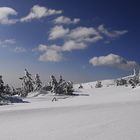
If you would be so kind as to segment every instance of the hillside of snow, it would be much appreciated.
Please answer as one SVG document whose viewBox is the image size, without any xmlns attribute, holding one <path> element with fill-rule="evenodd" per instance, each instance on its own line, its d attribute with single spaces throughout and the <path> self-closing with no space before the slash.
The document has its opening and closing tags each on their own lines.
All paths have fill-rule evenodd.
<svg viewBox="0 0 140 140">
<path fill-rule="evenodd" d="M 74 87 L 76 90 L 78 88 L 80 84 L 85 88 L 83 89 L 88 89 L 95 88 L 95 86 L 97 82 L 98 81 L 93 81 L 95 82 L 91 82 L 85 83 L 75 84 Z M 101 82 L 103 86 L 103 87 L 107 87 L 115 85 L 115 80 L 113 79 L 109 80 L 102 80 Z"/>
<path fill-rule="evenodd" d="M 53 140 L 116 140 L 136 140 L 140 139 L 140 91 L 140 87 L 133 89 L 130 87 L 126 87 L 122 86 L 116 87 L 114 84 L 114 80 L 106 80 L 102 82 L 103 86 L 102 88 L 95 88 L 96 82 L 85 83 L 81 85 L 83 85 L 83 89 L 78 89 L 79 84 L 74 86 L 75 90 L 75 96 L 55 96 L 49 93 L 39 92 L 41 93 L 31 93 L 28 98 L 23 99 L 28 103 L 21 103 L 10 105 L 4 106 L 0 106 L 0 128 L 1 136 L 0 136 L 2 140 L 46 140 L 44 139 Z M 55 97 L 58 101 L 51 101 Z"/>
</svg>

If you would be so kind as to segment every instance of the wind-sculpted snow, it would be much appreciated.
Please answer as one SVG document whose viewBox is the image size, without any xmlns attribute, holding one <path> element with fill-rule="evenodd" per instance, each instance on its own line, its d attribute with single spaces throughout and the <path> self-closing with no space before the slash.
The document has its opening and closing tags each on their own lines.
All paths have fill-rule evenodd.
<svg viewBox="0 0 140 140">
<path fill-rule="evenodd" d="M 24 101 L 19 97 L 13 96 L 1 96 L 0 99 L 0 105 L 7 105 L 13 103 L 26 103 L 28 102 Z"/>
<path fill-rule="evenodd" d="M 23 103 L 5 106 L 0 106 L 0 130 L 1 134 L 0 139 L 5 140 L 69 140 L 140 140 L 140 110 L 139 112 L 140 104 L 140 88 L 138 87 L 134 89 L 130 87 L 126 87 L 122 86 L 118 87 L 113 86 L 110 82 L 104 81 L 104 86 L 101 88 L 90 87 L 95 83 L 90 83 L 82 84 L 84 89 L 78 89 L 78 84 L 75 88 L 75 94 L 78 96 L 59 96 L 48 94 L 40 94 L 34 97 L 32 96 L 23 99 L 28 102 L 27 104 Z M 54 96 L 57 100 L 52 102 Z M 108 88 L 108 82 L 110 86 Z"/>
</svg>

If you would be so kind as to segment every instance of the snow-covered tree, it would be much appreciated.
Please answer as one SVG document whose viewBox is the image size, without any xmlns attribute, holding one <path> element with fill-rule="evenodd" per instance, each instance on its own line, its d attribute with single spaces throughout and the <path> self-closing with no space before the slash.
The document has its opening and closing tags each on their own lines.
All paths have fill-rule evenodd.
<svg viewBox="0 0 140 140">
<path fill-rule="evenodd" d="M 51 78 L 50 85 L 52 88 L 51 92 L 56 93 L 56 89 L 58 85 L 58 83 L 55 77 L 56 76 L 51 75 L 50 78 Z"/>
<path fill-rule="evenodd" d="M 35 76 L 34 85 L 34 91 L 40 90 L 42 87 L 42 83 L 40 79 L 40 77 L 37 73 Z"/>
<path fill-rule="evenodd" d="M 11 89 L 9 85 L 7 83 L 4 90 L 4 93 L 7 95 L 11 95 Z"/>
<path fill-rule="evenodd" d="M 83 88 L 83 85 L 81 83 L 78 88 L 81 89 Z"/>
<path fill-rule="evenodd" d="M 25 75 L 22 77 L 18 79 L 22 80 L 22 85 L 21 96 L 25 96 L 24 97 L 28 95 L 28 93 L 33 91 L 33 80 L 31 76 L 32 76 L 27 70 L 26 68 L 24 72 L 25 72 Z"/>
<path fill-rule="evenodd" d="M 73 90 L 73 83 L 70 81 L 66 82 L 66 81 L 62 79 L 62 76 L 60 76 L 60 79 L 58 83 L 56 79 L 52 74 L 50 84 L 51 88 L 51 92 L 57 94 L 72 94 Z"/>
<path fill-rule="evenodd" d="M 61 75 L 60 74 L 60 78 L 58 83 L 60 84 L 65 81 L 65 79 L 64 81 Z"/>
<path fill-rule="evenodd" d="M 102 86 L 102 85 L 101 81 L 97 81 L 96 85 L 94 86 L 97 88 L 101 88 Z"/>
<path fill-rule="evenodd" d="M 0 75 L 0 97 L 4 92 L 4 83 L 2 79 L 2 75 Z"/>
<path fill-rule="evenodd" d="M 127 84 L 127 80 L 123 79 L 119 79 L 121 80 L 117 80 L 116 83 L 117 86 L 122 86 Z"/>
</svg>

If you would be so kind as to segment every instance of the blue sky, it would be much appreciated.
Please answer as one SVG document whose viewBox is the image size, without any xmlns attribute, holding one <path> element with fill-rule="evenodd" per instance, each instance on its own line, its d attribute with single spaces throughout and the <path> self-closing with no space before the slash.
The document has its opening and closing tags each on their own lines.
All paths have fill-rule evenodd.
<svg viewBox="0 0 140 140">
<path fill-rule="evenodd" d="M 19 85 L 20 81 L 17 79 L 24 74 L 24 68 L 27 68 L 32 74 L 40 73 L 42 81 L 48 81 L 51 74 L 55 74 L 57 78 L 61 74 L 66 80 L 70 80 L 76 82 L 83 82 L 104 79 L 114 78 L 129 74 L 134 67 L 139 68 L 140 58 L 139 54 L 140 50 L 139 44 L 140 22 L 139 15 L 140 11 L 139 7 L 140 3 L 136 0 L 106 0 L 108 1 L 100 0 L 60 0 L 62 1 L 54 0 L 14 0 L 0 0 L 0 72 L 7 83 L 14 85 Z"/>
</svg>

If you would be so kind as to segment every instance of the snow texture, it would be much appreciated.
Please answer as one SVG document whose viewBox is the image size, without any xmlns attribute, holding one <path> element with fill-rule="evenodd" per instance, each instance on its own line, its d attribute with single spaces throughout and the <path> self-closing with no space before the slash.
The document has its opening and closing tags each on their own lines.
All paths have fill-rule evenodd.
<svg viewBox="0 0 140 140">
<path fill-rule="evenodd" d="M 102 81 L 103 88 L 95 88 L 96 82 L 92 82 L 83 84 L 82 83 L 83 89 L 78 89 L 79 84 L 74 86 L 76 96 L 59 96 L 53 95 L 49 93 L 32 93 L 26 98 L 24 100 L 30 103 L 24 103 L 16 104 L 5 106 L 0 106 L 0 130 L 1 134 L 0 139 L 5 140 L 46 140 L 44 139 L 53 140 L 116 140 L 136 140 L 140 139 L 140 103 L 140 87 L 133 89 L 130 87 L 120 86 L 116 87 L 113 80 Z M 52 102 L 54 96 L 57 100 Z"/>
</svg>

